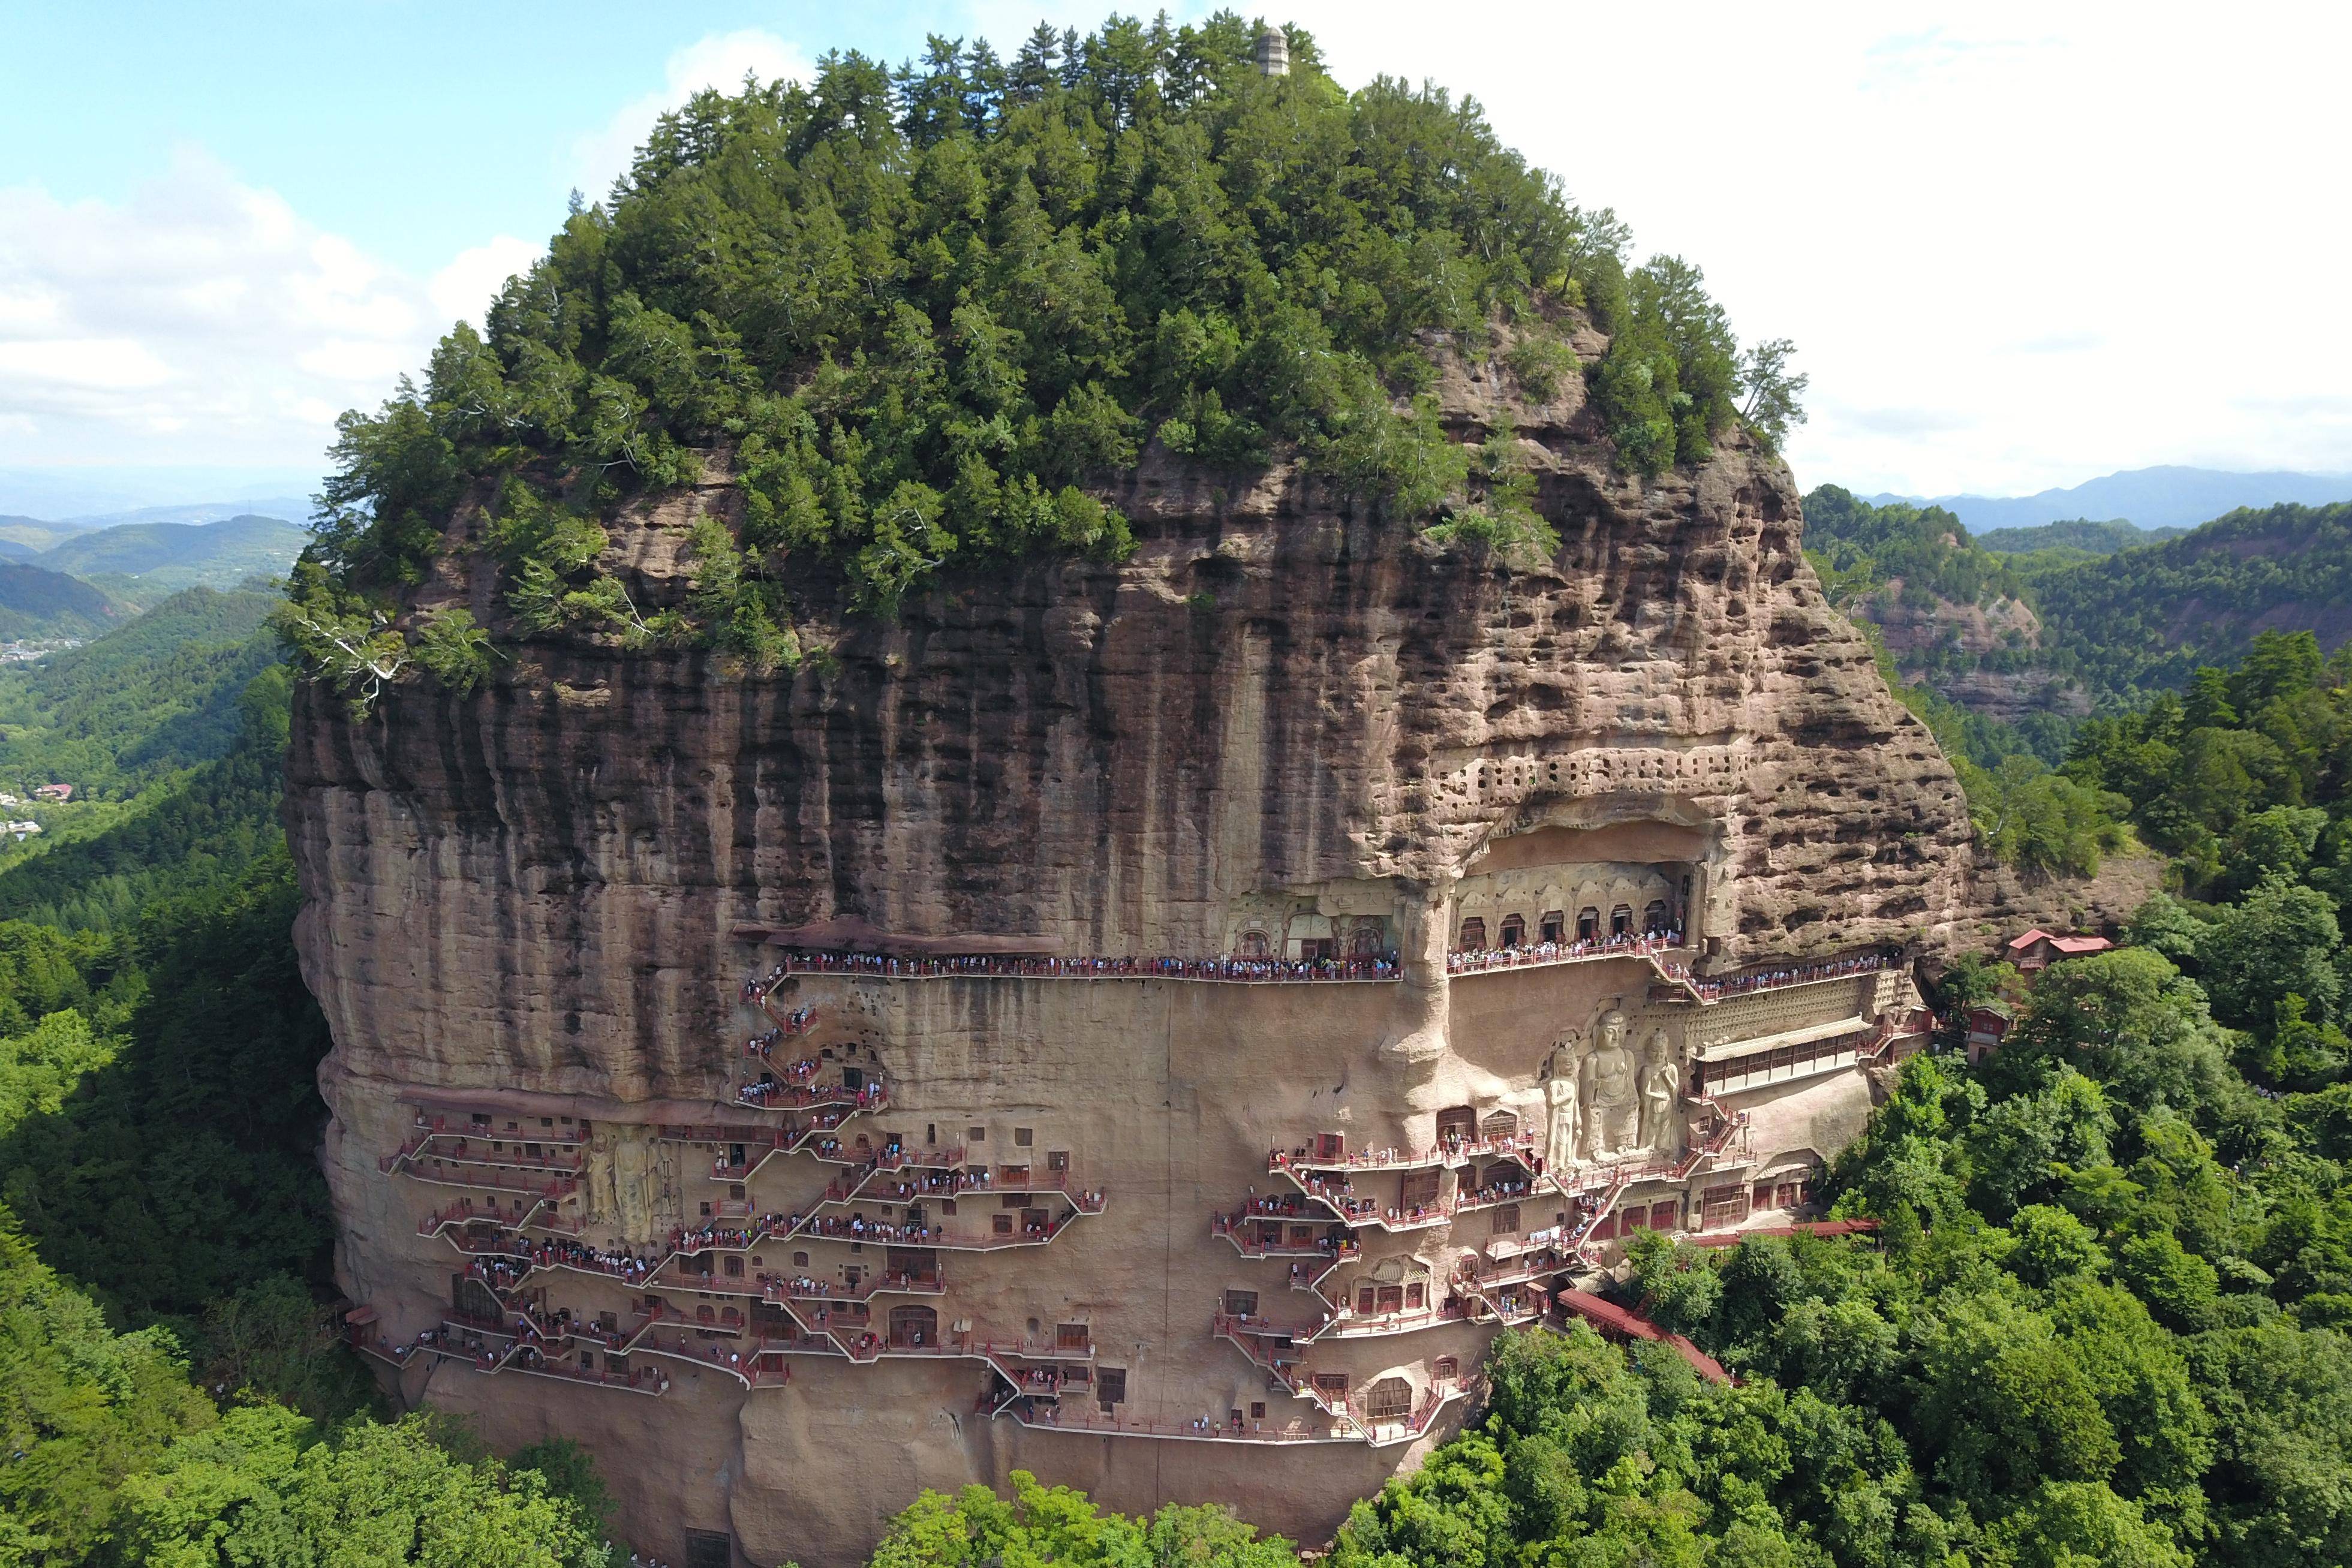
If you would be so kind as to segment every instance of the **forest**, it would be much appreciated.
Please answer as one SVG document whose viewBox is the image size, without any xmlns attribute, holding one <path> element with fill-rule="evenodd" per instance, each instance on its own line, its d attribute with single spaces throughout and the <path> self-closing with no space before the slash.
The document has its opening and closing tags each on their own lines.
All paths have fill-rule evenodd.
<svg viewBox="0 0 2352 1568">
<path fill-rule="evenodd" d="M 492 668 L 494 640 L 571 632 L 635 644 L 699 640 L 762 670 L 799 659 L 795 604 L 882 612 L 950 571 L 1041 552 L 1119 557 L 1132 546 L 1128 521 L 1096 493 L 1151 444 L 1215 468 L 1260 469 L 1281 455 L 1395 525 L 1506 549 L 1549 536 L 1508 481 L 1440 429 L 1429 397 L 1434 343 L 1496 355 L 1536 402 L 1585 368 L 1565 340 L 1572 319 L 1612 334 L 1589 383 L 1621 462 L 1643 475 L 1702 459 L 1738 420 L 1770 439 L 1801 415 L 1785 342 L 1741 351 L 1696 267 L 1670 256 L 1633 266 L 1627 232 L 1612 213 L 1571 206 L 1557 183 L 1498 142 L 1475 102 L 1383 77 L 1351 93 L 1331 81 L 1308 33 L 1288 29 L 1288 75 L 1256 71 L 1252 26 L 1223 11 L 1193 26 L 1115 17 L 1088 37 L 1042 26 L 1011 57 L 943 39 L 897 70 L 855 54 L 827 54 L 810 80 L 704 94 L 661 124 L 604 201 L 580 202 L 541 260 L 499 296 L 480 333 L 462 324 L 442 340 L 425 376 L 374 413 L 344 415 L 321 528 L 281 623 L 309 667 L 362 695 L 418 670 L 465 689 Z M 621 497 L 692 483 L 723 446 L 746 504 L 740 528 L 699 527 L 691 606 L 647 617 L 596 563 L 607 538 L 597 518 Z M 461 501 L 479 505 L 506 591 L 495 627 L 451 609 L 398 626 L 398 592 L 420 579 Z"/>
<path fill-rule="evenodd" d="M 1942 507 L 1864 502 L 1836 486 L 1821 486 L 1805 495 L 1806 549 L 1831 596 L 1867 618 L 1884 594 L 1920 611 L 2020 601 L 2036 612 L 2039 635 L 1976 653 L 1952 645 L 1922 649 L 1906 658 L 1905 674 L 1933 686 L 1971 671 L 2034 672 L 2057 677 L 2094 712 L 2116 712 L 2186 684 L 2197 666 L 2234 664 L 2263 631 L 2310 627 L 2337 643 L 2347 629 L 2342 607 L 2352 603 L 2352 503 L 2242 509 L 2189 530 L 2136 543 L 2122 525 L 2074 523 L 2030 531 L 2043 538 L 2040 548 L 2018 552 L 1991 549 Z M 2063 753 L 2070 727 L 2063 714 L 2030 715 L 2016 738 L 2053 764 Z"/>
<path fill-rule="evenodd" d="M 1009 57 L 947 40 L 899 68 L 835 54 L 807 81 L 705 95 L 666 120 L 613 193 L 576 206 L 543 258 L 380 411 L 343 418 L 323 534 L 279 596 L 191 589 L 86 647 L 0 676 L 4 771 L 86 780 L 89 812 L 0 858 L 0 1565 L 619 1564 L 594 1465 L 568 1441 L 493 1455 L 460 1422 L 391 1412 L 338 1334 L 315 1073 L 329 1040 L 289 937 L 299 897 L 277 814 L 292 679 L 317 671 L 355 691 L 415 666 L 456 687 L 482 678 L 495 630 L 454 611 L 404 627 L 390 613 L 471 497 L 505 575 L 501 638 L 557 632 L 709 643 L 755 668 L 791 663 L 800 596 L 879 612 L 945 573 L 1036 552 L 1118 553 L 1128 525 L 1090 487 L 1147 444 L 1235 468 L 1290 455 L 1388 523 L 1505 547 L 1526 536 L 1507 474 L 1439 439 L 1423 401 L 1434 335 L 1495 350 L 1528 397 L 1581 374 L 1628 473 L 1695 462 L 1738 420 L 1771 440 L 1798 414 L 1783 343 L 1740 350 L 1696 269 L 1671 256 L 1634 265 L 1624 227 L 1499 146 L 1475 103 L 1386 79 L 1344 93 L 1296 28 L 1286 78 L 1250 68 L 1251 28 L 1227 13 L 1190 27 L 1116 19 L 1087 37 L 1042 29 Z M 2048 655 L 2103 694 L 2087 721 L 2029 732 L 1983 720 L 1883 667 L 1957 758 L 1984 844 L 2035 872 L 2078 875 L 2133 844 L 2168 858 L 2168 890 L 2137 913 L 2125 947 L 2025 978 L 1988 958 L 1964 957 L 1937 977 L 1938 1007 L 2011 1014 L 2004 1049 L 1971 1067 L 1950 1037 L 1911 1062 L 1829 1179 L 1832 1213 L 1877 1218 L 1875 1239 L 1763 1239 L 1707 1249 L 1643 1231 L 1615 1297 L 1695 1340 L 1738 1377 L 1727 1386 L 1582 1329 L 1505 1335 L 1470 1427 L 1357 1509 L 1328 1549 L 1335 1568 L 2319 1567 L 2352 1562 L 2352 968 L 2341 925 L 2352 889 L 2352 653 L 2253 622 L 2287 606 L 2340 604 L 2345 507 L 2279 507 L 2095 559 L 1989 552 L 1947 515 L 1814 492 L 1808 540 L 1833 592 L 2026 598 L 2058 632 Z M 876 1568 L 1276 1568 L 1297 1548 L 1210 1504 L 1128 1520 L 1016 1472 L 1011 1490 L 915 1499 L 875 1552 Z M 692 615 L 655 624 L 595 566 L 604 507 L 696 475 L 698 449 L 734 444 L 750 503 L 740 532 L 704 528 Z M 1612 333 L 1606 357 L 1584 366 L 1561 332 L 1579 315 Z M 2177 606 L 2194 603 L 2217 630 L 2184 640 Z"/>
</svg>

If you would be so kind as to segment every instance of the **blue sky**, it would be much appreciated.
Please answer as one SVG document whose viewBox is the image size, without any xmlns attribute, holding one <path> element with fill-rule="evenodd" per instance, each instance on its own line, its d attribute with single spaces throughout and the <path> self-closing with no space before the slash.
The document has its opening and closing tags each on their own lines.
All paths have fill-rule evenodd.
<svg viewBox="0 0 2352 1568">
<path fill-rule="evenodd" d="M 2173 12 L 2147 5 L 1883 3 L 1477 5 L 1301 0 L 1278 15 L 1313 29 L 1344 84 L 1381 72 L 1432 78 L 1480 99 L 1503 138 L 1633 225 L 1638 246 L 1698 261 L 1745 338 L 1795 338 L 1813 418 L 1790 447 L 1800 481 L 1921 492 L 2023 493 L 2144 464 L 2352 471 L 2352 313 L 2338 278 L 2352 227 L 2342 200 L 2339 61 L 2352 56 L 2352 6 L 2286 4 Z M 1101 9 L 1064 4 L 877 5 L 352 4 L 93 6 L 0 2 L 0 468 L 210 465 L 245 485 L 315 476 L 339 410 L 373 404 L 544 241 L 574 183 L 598 194 L 656 114 L 704 83 L 804 70 L 828 47 L 905 57 L 931 32 L 986 36 L 1008 52 L 1040 17 L 1090 25 Z"/>
<path fill-rule="evenodd" d="M 278 192 L 310 221 L 415 273 L 431 273 L 457 253 L 500 232 L 539 235 L 560 224 L 581 138 L 593 136 L 625 105 L 661 88 L 668 57 L 705 37 L 757 29 L 799 44 L 811 60 L 828 47 L 857 48 L 895 60 L 920 49 L 927 31 L 972 32 L 971 6 L 718 4 L 433 4 L 355 0 L 348 4 L 129 5 L 106 7 L 21 4 L 0 5 L 13 64 L 0 66 L 0 141 L 11 177 L 31 176 L 58 199 L 121 202 L 183 147 L 200 146 L 247 182 Z"/>
</svg>

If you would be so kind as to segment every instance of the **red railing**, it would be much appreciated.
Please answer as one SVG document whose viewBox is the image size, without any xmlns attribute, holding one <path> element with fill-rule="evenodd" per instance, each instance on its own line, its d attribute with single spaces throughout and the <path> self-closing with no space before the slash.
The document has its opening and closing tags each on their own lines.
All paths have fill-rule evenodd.
<svg viewBox="0 0 2352 1568">
<path fill-rule="evenodd" d="M 431 1212 L 417 1225 L 417 1235 L 432 1237 L 447 1226 L 478 1222 L 507 1226 L 520 1225 L 541 1207 L 554 1204 L 559 1195 L 551 1190 L 539 1194 L 530 1206 L 508 1210 L 478 1208 L 469 1198 Z"/>
<path fill-rule="evenodd" d="M 476 1120 L 476 1113 L 464 1111 L 436 1112 L 419 1111 L 412 1120 L 411 1132 L 439 1135 L 454 1135 L 509 1142 L 575 1145 L 586 1142 L 591 1134 L 588 1124 L 577 1122 L 569 1126 L 523 1127 L 521 1117 L 509 1115 L 501 1126 L 499 1119 L 506 1113 L 480 1113 L 481 1120 Z"/>
<path fill-rule="evenodd" d="M 1303 1213 L 1286 1215 L 1265 1215 L 1238 1210 L 1235 1214 L 1212 1214 L 1213 1235 L 1227 1238 L 1244 1256 L 1256 1258 L 1290 1258 L 1312 1260 L 1339 1260 L 1361 1255 L 1361 1246 L 1351 1239 L 1335 1242 L 1325 1237 L 1302 1244 L 1249 1239 L 1241 1234 L 1241 1227 L 1261 1220 L 1279 1226 L 1295 1222 L 1330 1223 L 1310 1220 Z"/>
<path fill-rule="evenodd" d="M 533 1180 L 522 1177 L 510 1177 L 495 1168 L 482 1176 L 413 1169 L 408 1173 L 412 1178 L 432 1184 L 521 1195 L 534 1195 L 552 1200 L 570 1196 L 577 1190 L 578 1179 L 575 1174 L 567 1174 L 551 1180 Z"/>
<path fill-rule="evenodd" d="M 1392 1147 L 1346 1154 L 1328 1159 L 1317 1157 L 1303 1146 L 1287 1154 L 1270 1150 L 1267 1163 L 1268 1174 L 1286 1174 L 1293 1170 L 1345 1170 L 1352 1172 L 1387 1172 L 1446 1166 L 1490 1157 L 1514 1157 L 1532 1155 L 1535 1142 L 1533 1132 L 1521 1132 L 1498 1137 L 1463 1141 L 1449 1141 L 1424 1150 L 1400 1150 Z"/>
<path fill-rule="evenodd" d="M 1261 1422 L 1244 1427 L 1229 1421 L 1221 1425 L 1202 1416 L 1188 1424 L 1106 1414 L 1098 1406 L 1081 1401 L 1055 1401 L 1041 1407 L 1019 1408 L 1028 1396 L 1017 1390 L 988 1413 L 1006 1415 L 1023 1426 L 1035 1429 L 1067 1430 L 1089 1435 L 1131 1436 L 1183 1440 L 1226 1440 L 1264 1444 L 1355 1442 L 1360 1437 L 1292 1427 L 1268 1433 Z"/>
<path fill-rule="evenodd" d="M 1021 958 L 983 956 L 903 957 L 852 953 L 796 952 L 786 956 L 770 977 L 770 987 L 788 974 L 898 979 L 998 978 L 1095 980 L 1119 979 L 1167 979 L 1236 984 L 1391 982 L 1402 977 L 1393 957 L 1309 961 L 1225 956 L 1216 958 L 1073 956 Z"/>
<path fill-rule="evenodd" d="M 803 1085 L 754 1082 L 738 1086 L 739 1103 L 761 1109 L 808 1109 L 824 1106 L 847 1106 L 862 1111 L 874 1111 L 887 1107 L 889 1098 L 885 1085 L 872 1083 L 852 1091 L 845 1084 Z"/>
<path fill-rule="evenodd" d="M 617 1375 L 607 1369 L 588 1370 L 573 1363 L 541 1360 L 533 1364 L 520 1359 L 509 1362 L 506 1370 L 601 1386 L 617 1388 L 656 1396 L 668 1391 L 670 1381 L 667 1374 L 651 1368 L 634 1368 Z"/>
<path fill-rule="evenodd" d="M 1317 1332 L 1320 1337 L 1365 1337 L 1410 1332 L 1447 1322 L 1469 1321 L 1468 1302 L 1457 1296 L 1450 1296 L 1435 1304 L 1422 1308 L 1360 1314 L 1353 1307 L 1342 1304 L 1326 1325 Z"/>
<path fill-rule="evenodd" d="M 773 1295 L 782 1300 L 837 1302 L 863 1302 L 880 1293 L 942 1293 L 945 1288 L 941 1272 L 935 1270 L 885 1270 L 867 1275 L 855 1287 L 839 1286 L 808 1278 L 772 1281 Z"/>
<path fill-rule="evenodd" d="M 1889 965 L 1884 954 L 1868 954 L 1839 960 L 1758 971 L 1717 978 L 1694 977 L 1685 966 L 1661 965 L 1660 969 L 1671 982 L 1685 988 L 1702 1003 L 1712 1004 L 1729 998 L 1802 985 L 1853 977 L 1881 971 Z"/>
</svg>

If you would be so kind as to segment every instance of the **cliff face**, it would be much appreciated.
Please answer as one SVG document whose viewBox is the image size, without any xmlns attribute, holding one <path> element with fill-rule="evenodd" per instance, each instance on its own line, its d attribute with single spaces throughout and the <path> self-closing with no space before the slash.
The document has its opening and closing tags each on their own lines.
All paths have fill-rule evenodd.
<svg viewBox="0 0 2352 1568">
<path fill-rule="evenodd" d="M 1430 909 L 1488 841 L 1549 821 L 1637 815 L 1663 800 L 1719 824 L 1736 907 L 1713 925 L 1725 961 L 1918 937 L 1966 906 L 1966 811 L 1953 776 L 1923 727 L 1883 692 L 1861 639 L 1822 599 L 1799 553 L 1800 511 L 1783 468 L 1735 448 L 1698 473 L 1643 487 L 1530 441 L 1565 548 L 1550 570 L 1516 572 L 1336 510 L 1280 472 L 1242 492 L 1165 465 L 1146 467 L 1122 499 L 1146 542 L 1122 565 L 1046 562 L 912 602 L 896 622 L 856 622 L 796 674 L 751 678 L 697 651 L 647 655 L 540 645 L 474 698 L 403 685 L 358 725 L 313 687 L 300 694 L 289 761 L 289 826 L 309 891 L 304 951 L 349 1064 L 523 1073 L 537 1088 L 656 1094 L 707 1089 L 712 1066 L 702 1042 L 730 1009 L 712 980 L 737 967 L 729 927 L 857 915 L 895 932 L 1048 935 L 1080 954 L 1220 952 L 1231 904 L 1252 892 L 1343 879 L 1402 878 Z M 731 499 L 723 480 L 614 528 L 643 603 L 682 597 L 686 527 Z M 488 567 L 455 586 L 490 612 Z"/>
<path fill-rule="evenodd" d="M 1356 1406 L 1357 1444 L 1297 1430 L 1277 1452 L 1181 1440 L 1192 1417 L 1256 1425 L 1307 1396 L 1207 1331 L 1211 1297 L 1281 1266 L 1207 1234 L 1209 1214 L 1267 1186 L 1266 1151 L 1334 1126 L 1355 1146 L 1425 1146 L 1447 1106 L 1546 1132 L 1554 1177 L 1613 1150 L 1611 1074 L 1577 1065 L 1612 1008 L 1686 1073 L 1740 1037 L 1817 1023 L 1784 1007 L 1735 1028 L 1631 959 L 1449 980 L 1444 954 L 1549 918 L 1656 894 L 1702 969 L 1937 941 L 1972 908 L 1965 804 L 1930 737 L 1879 685 L 1863 639 L 1825 602 L 1799 551 L 1800 508 L 1784 468 L 1736 440 L 1703 468 L 1644 485 L 1612 473 L 1570 401 L 1520 423 L 1562 550 L 1548 568 L 1515 570 L 1347 510 L 1287 470 L 1236 478 L 1149 461 L 1119 498 L 1143 543 L 1124 563 L 1037 562 L 910 601 L 897 619 L 802 627 L 822 653 L 770 678 L 722 668 L 709 653 L 532 643 L 472 697 L 404 684 L 361 722 L 315 689 L 299 696 L 289 762 L 289 828 L 307 897 L 297 942 L 337 1040 L 323 1074 L 346 1287 L 408 1335 L 446 1311 L 460 1258 L 414 1221 L 480 1176 L 387 1157 L 425 1124 L 413 1106 L 478 1106 L 473 1125 L 583 1127 L 563 1234 L 661 1253 L 663 1232 L 703 1217 L 806 1210 L 779 1171 L 713 1186 L 694 1162 L 744 1157 L 666 1124 L 744 1119 L 741 977 L 773 956 L 737 933 L 848 915 L 913 937 L 1036 937 L 1073 955 L 1306 953 L 1359 932 L 1400 956 L 1402 980 L 1356 988 L 792 978 L 777 998 L 817 1009 L 811 1050 L 890 1084 L 873 1125 L 983 1166 L 1052 1146 L 1110 1201 L 1044 1252 L 947 1251 L 959 1275 L 931 1337 L 1090 1323 L 1093 1376 L 1117 1354 L 1129 1409 L 1169 1421 L 1167 1455 L 972 1413 L 989 1367 L 810 1358 L 780 1393 L 683 1369 L 662 1401 L 411 1360 L 404 1394 L 482 1410 L 495 1436 L 583 1435 L 618 1479 L 627 1525 L 671 1557 L 677 1522 L 733 1533 L 754 1555 L 847 1561 L 914 1489 L 1030 1468 L 1135 1508 L 1166 1496 L 1234 1498 L 1276 1526 L 1318 1535 L 1445 1422 L 1376 1445 Z M 1815 1166 L 1858 1122 L 1857 1076 L 1796 1089 L 1738 1178 L 1682 1169 L 1643 1201 L 1698 1223 L 1699 1185 Z M 616 518 L 610 557 L 646 610 L 683 597 L 691 521 L 734 505 L 722 458 L 701 487 Z M 1307 1357 L 1355 1386 L 1402 1379 L 1430 1399 L 1473 1365 L 1493 1324 L 1473 1308 L 1412 1343 L 1364 1338 Z M 1366 1237 L 1366 1281 L 1443 1280 L 1468 1233 Z M 422 604 L 464 601 L 495 620 L 495 586 L 462 521 Z M 541 1269 L 538 1307 L 627 1312 L 647 1291 Z M 859 1261 L 751 1243 L 751 1273 L 835 1269 L 857 1289 Z M 1456 366 L 1444 383 L 1448 413 L 1468 431 L 1494 408 L 1495 389 Z M 1867 982 L 1816 1008 L 1825 1027 L 1885 1013 L 1897 993 Z M 1555 1081 L 1594 1106 L 1561 1132 Z M 1644 1144 L 1698 1146 L 1642 1113 Z M 1574 1222 L 1574 1184 L 1541 1199 Z"/>
</svg>

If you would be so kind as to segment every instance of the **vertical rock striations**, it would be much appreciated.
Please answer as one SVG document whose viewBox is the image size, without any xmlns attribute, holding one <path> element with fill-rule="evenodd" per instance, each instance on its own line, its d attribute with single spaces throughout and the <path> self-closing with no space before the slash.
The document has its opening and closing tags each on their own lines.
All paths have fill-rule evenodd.
<svg viewBox="0 0 2352 1568">
<path fill-rule="evenodd" d="M 360 721 L 316 689 L 297 701 L 288 821 L 307 896 L 298 944 L 337 1041 L 323 1072 L 344 1277 L 377 1348 L 438 1336 L 400 1358 L 404 1395 L 480 1411 L 497 1437 L 583 1437 L 619 1486 L 632 1538 L 669 1558 L 730 1532 L 756 1558 L 848 1563 L 916 1489 L 1030 1469 L 1126 1507 L 1209 1497 L 1311 1538 L 1468 1408 L 1485 1342 L 1640 1225 L 1727 1225 L 1788 1204 L 1867 1111 L 1866 1067 L 1908 1047 L 1909 983 L 1878 956 L 1944 935 L 1973 897 L 1965 805 L 1929 735 L 1882 689 L 1863 639 L 1825 602 L 1799 551 L 1800 511 L 1785 469 L 1735 437 L 1707 465 L 1643 485 L 1613 472 L 1570 400 L 1520 422 L 1559 556 L 1517 570 L 1340 506 L 1288 470 L 1233 476 L 1150 460 L 1118 497 L 1143 543 L 1124 563 L 1042 562 L 959 581 L 883 620 L 802 628 L 824 652 L 772 678 L 725 668 L 709 653 L 531 643 L 473 696 L 402 684 Z M 915 953 L 1352 958 L 1367 979 L 1255 985 L 1183 977 L 909 977 Z M 722 457 L 703 486 L 616 518 L 610 560 L 647 608 L 683 597 L 685 530 L 734 505 Z M 824 922 L 856 922 L 901 972 L 792 973 L 746 996 Z M 420 602 L 498 602 L 462 521 Z M 1494 410 L 1487 387 L 1457 365 L 1443 383 L 1448 415 L 1471 434 Z"/>
</svg>

